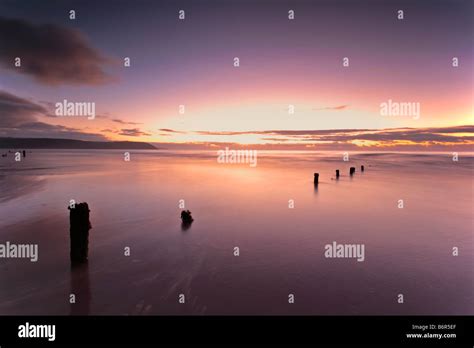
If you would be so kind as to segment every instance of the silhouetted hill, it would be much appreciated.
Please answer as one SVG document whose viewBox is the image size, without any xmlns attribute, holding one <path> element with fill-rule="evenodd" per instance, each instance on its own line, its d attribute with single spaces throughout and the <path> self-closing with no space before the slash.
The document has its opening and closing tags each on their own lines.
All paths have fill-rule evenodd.
<svg viewBox="0 0 474 348">
<path fill-rule="evenodd" d="M 100 142 L 102 141 L 87 141 L 68 139 L 42 138 L 7 138 L 9 137 L 1 138 L 0 136 L 0 148 L 9 149 L 89 149 L 157 149 L 156 147 L 148 143 L 142 142 L 120 141 Z"/>
</svg>

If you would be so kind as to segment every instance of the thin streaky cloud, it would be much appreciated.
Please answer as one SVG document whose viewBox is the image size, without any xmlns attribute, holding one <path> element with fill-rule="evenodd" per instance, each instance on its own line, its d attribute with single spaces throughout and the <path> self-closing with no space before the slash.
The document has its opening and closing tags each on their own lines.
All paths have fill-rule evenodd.
<svg viewBox="0 0 474 348">
<path fill-rule="evenodd" d="M 340 105 L 338 106 L 329 107 L 317 108 L 316 108 L 311 109 L 317 111 L 326 110 L 335 110 L 335 111 L 347 109 L 349 105 Z"/>
<path fill-rule="evenodd" d="M 121 129 L 119 133 L 118 134 L 126 136 L 138 137 L 143 136 L 150 136 L 153 134 L 142 131 L 138 128 L 133 128 L 131 129 Z"/>
<path fill-rule="evenodd" d="M 126 121 L 116 118 L 111 120 L 113 121 L 112 122 L 118 123 L 121 124 L 136 125 L 143 124 L 139 122 L 134 122 Z"/>
</svg>

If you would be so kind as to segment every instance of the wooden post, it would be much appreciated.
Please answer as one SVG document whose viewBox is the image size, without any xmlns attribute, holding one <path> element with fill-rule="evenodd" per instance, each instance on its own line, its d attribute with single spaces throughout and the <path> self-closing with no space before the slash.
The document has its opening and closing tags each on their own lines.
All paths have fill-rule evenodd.
<svg viewBox="0 0 474 348">
<path fill-rule="evenodd" d="M 71 263 L 75 264 L 87 262 L 88 254 L 88 243 L 89 231 L 91 227 L 89 216 L 90 211 L 87 203 L 77 203 L 67 208 L 70 210 L 70 255 Z"/>
<path fill-rule="evenodd" d="M 192 216 L 190 211 L 188 210 L 183 210 L 181 213 L 181 218 L 183 223 L 186 224 L 191 224 L 194 220 Z"/>
<path fill-rule="evenodd" d="M 319 173 L 314 173 L 314 183 L 316 186 L 319 182 Z"/>
</svg>

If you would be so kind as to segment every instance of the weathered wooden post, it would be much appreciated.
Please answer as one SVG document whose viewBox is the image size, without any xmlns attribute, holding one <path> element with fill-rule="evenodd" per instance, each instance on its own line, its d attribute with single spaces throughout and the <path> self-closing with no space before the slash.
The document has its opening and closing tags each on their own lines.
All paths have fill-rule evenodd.
<svg viewBox="0 0 474 348">
<path fill-rule="evenodd" d="M 336 170 L 336 178 L 339 178 L 340 174 L 340 171 L 338 170 Z"/>
<path fill-rule="evenodd" d="M 185 224 L 189 224 L 193 222 L 194 220 L 192 216 L 190 211 L 188 210 L 183 210 L 181 213 L 181 218 L 183 223 Z"/>
<path fill-rule="evenodd" d="M 364 165 L 361 165 L 361 172 L 364 172 Z"/>
<path fill-rule="evenodd" d="M 352 176 L 355 172 L 355 167 L 350 167 L 350 175 Z"/>
<path fill-rule="evenodd" d="M 319 173 L 314 173 L 314 184 L 317 185 L 318 185 L 319 181 Z"/>
<path fill-rule="evenodd" d="M 89 216 L 90 211 L 87 203 L 76 203 L 67 207 L 70 211 L 70 255 L 71 263 L 75 264 L 87 262 L 88 254 L 88 243 L 89 231 L 91 227 Z"/>
</svg>

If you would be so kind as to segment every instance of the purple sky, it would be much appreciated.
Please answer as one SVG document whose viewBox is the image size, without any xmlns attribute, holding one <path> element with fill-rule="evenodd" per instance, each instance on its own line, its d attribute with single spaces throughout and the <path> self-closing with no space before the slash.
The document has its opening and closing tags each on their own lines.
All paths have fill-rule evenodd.
<svg viewBox="0 0 474 348">
<path fill-rule="evenodd" d="M 0 136 L 70 137 L 84 139 L 137 140 L 155 142 L 238 142 L 244 144 L 307 143 L 300 137 L 288 136 L 285 131 L 294 130 L 309 134 L 314 130 L 413 128 L 455 127 L 472 124 L 473 68 L 472 44 L 473 21 L 472 16 L 473 4 L 470 0 L 396 1 L 141 1 L 19 1 L 1 0 L 0 5 Z M 54 117 L 54 104 L 64 100 L 96 103 L 96 119 Z M 389 101 L 419 103 L 420 115 L 381 116 L 381 104 Z M 422 138 L 426 142 L 442 142 L 472 145 L 472 136 L 462 127 L 446 139 L 438 139 L 439 131 L 431 132 L 431 139 Z M 366 146 L 378 146 L 367 134 L 362 132 Z M 14 57 L 22 57 L 22 67 L 14 67 Z M 123 67 L 123 57 L 131 57 L 131 67 Z M 186 20 L 177 19 L 180 8 L 186 11 Z M 288 20 L 288 10 L 295 10 L 295 20 Z M 70 9 L 76 10 L 76 20 L 69 20 Z M 397 10 L 404 10 L 404 20 L 397 19 Z M 453 56 L 459 58 L 459 67 L 452 67 Z M 241 59 L 239 68 L 233 66 L 234 57 Z M 349 57 L 349 67 L 343 67 L 343 57 Z M 338 141 L 357 145 L 353 138 Z M 179 105 L 185 105 L 185 114 L 179 114 Z M 390 132 L 404 140 L 402 132 Z M 287 112 L 291 104 L 295 114 Z M 421 142 L 420 137 L 409 141 Z"/>
</svg>

